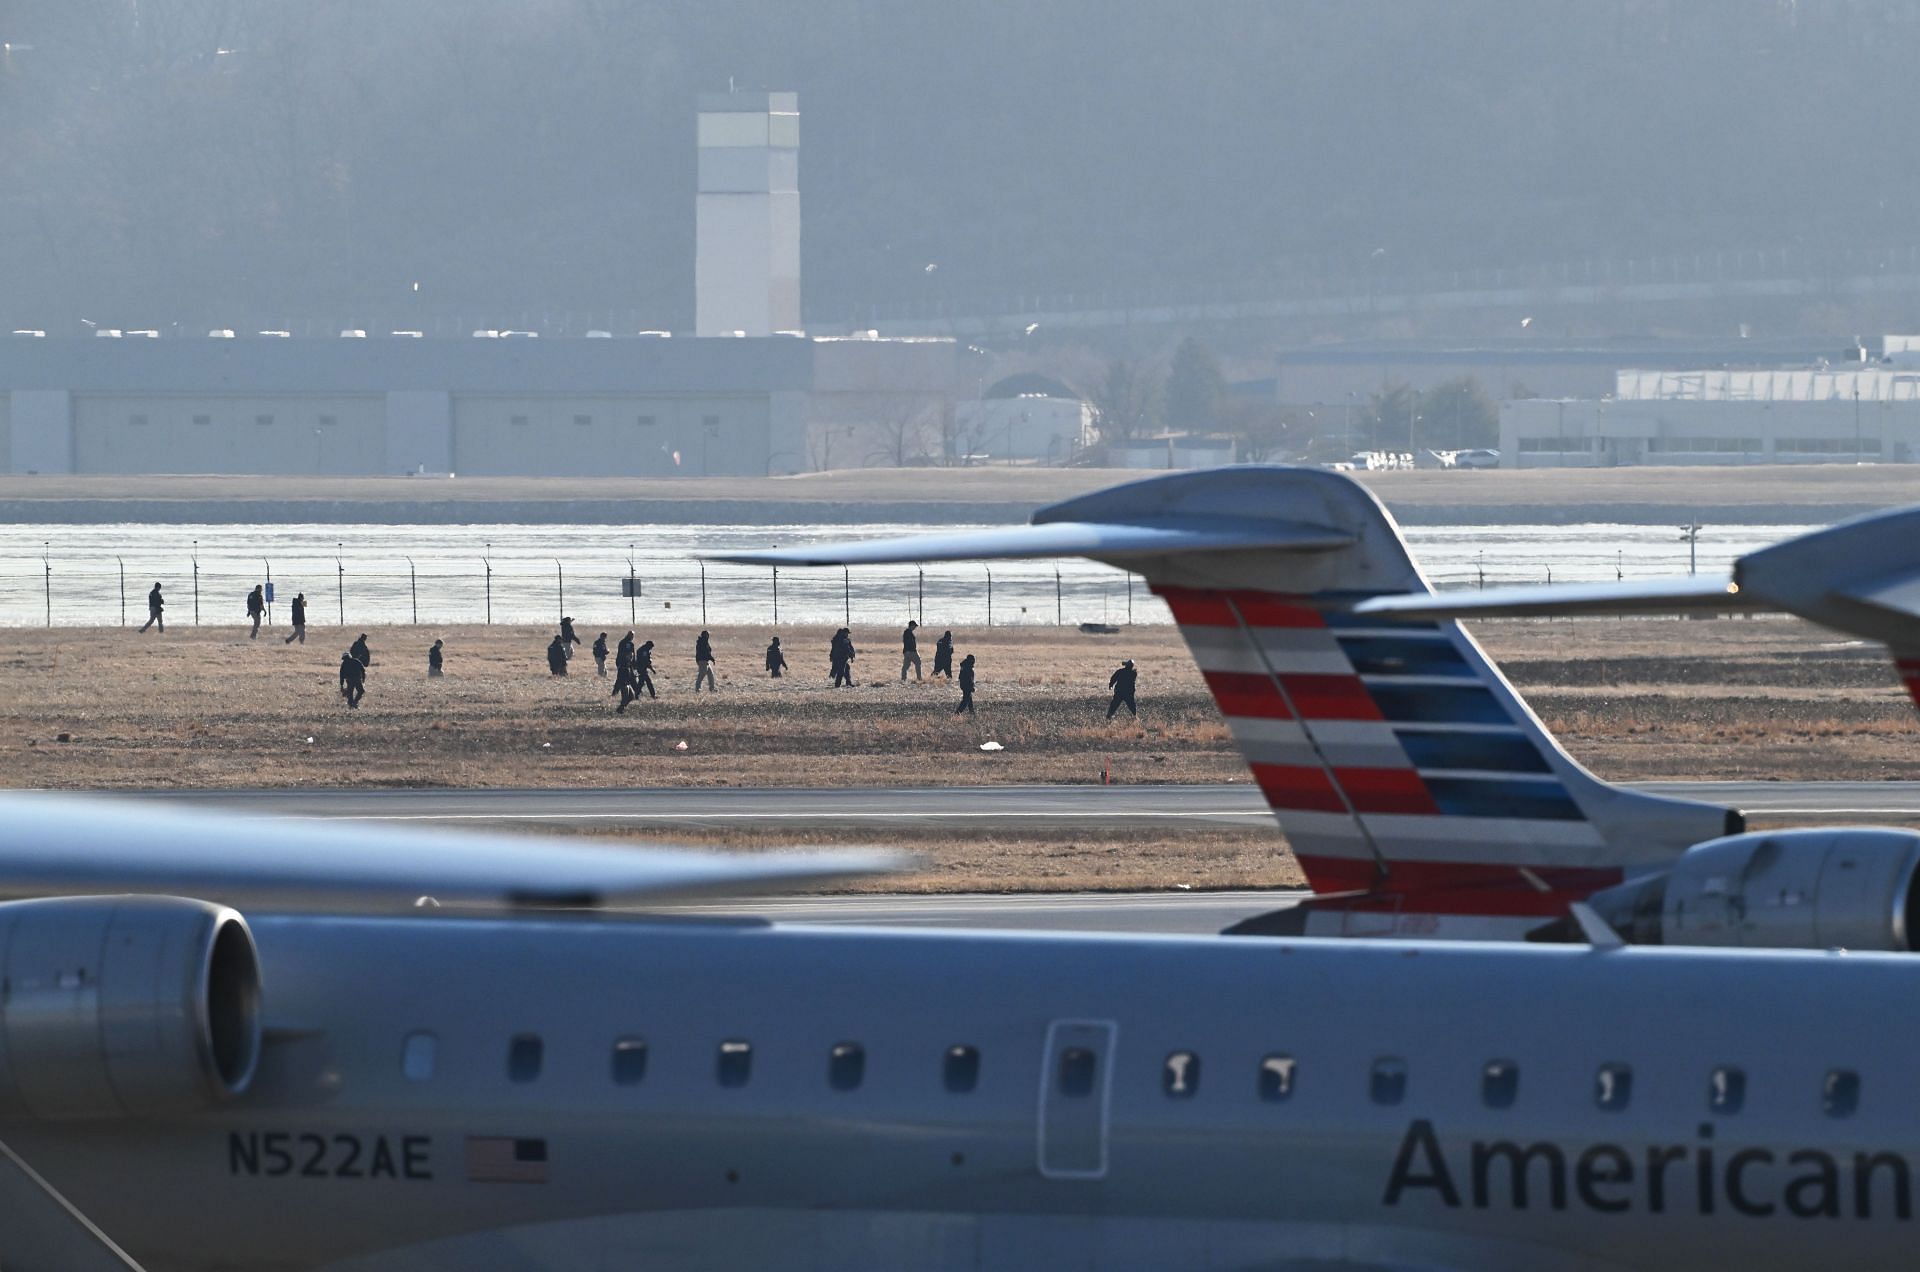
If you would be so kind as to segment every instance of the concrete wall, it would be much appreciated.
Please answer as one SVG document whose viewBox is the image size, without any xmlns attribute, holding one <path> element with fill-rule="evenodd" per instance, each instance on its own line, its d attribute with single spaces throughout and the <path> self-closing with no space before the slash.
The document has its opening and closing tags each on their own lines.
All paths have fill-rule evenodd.
<svg viewBox="0 0 1920 1272">
<path fill-rule="evenodd" d="M 385 399 L 378 396 L 210 396 L 135 394 L 78 394 L 73 397 L 73 455 L 75 471 L 93 473 L 359 474 L 385 471 Z"/>
<path fill-rule="evenodd" d="M 768 395 L 704 396 L 696 398 L 515 396 L 462 394 L 453 398 L 452 471 L 467 475 L 760 475 L 768 469 L 770 406 Z"/>
<path fill-rule="evenodd" d="M 449 391 L 391 391 L 385 398 L 385 470 L 388 474 L 423 471 L 430 473 L 457 471 L 452 465 L 452 405 Z"/>
<path fill-rule="evenodd" d="M 1854 462 L 1907 462 L 1920 460 L 1920 402 L 1861 402 L 1806 401 L 1802 402 L 1527 400 L 1502 403 L 1500 447 L 1503 467 L 1583 467 L 1646 464 L 1687 466 L 1755 463 Z"/>
<path fill-rule="evenodd" d="M 51 389 L 14 389 L 10 396 L 10 471 L 17 473 L 63 474 L 75 471 L 72 395 L 66 391 Z"/>
</svg>

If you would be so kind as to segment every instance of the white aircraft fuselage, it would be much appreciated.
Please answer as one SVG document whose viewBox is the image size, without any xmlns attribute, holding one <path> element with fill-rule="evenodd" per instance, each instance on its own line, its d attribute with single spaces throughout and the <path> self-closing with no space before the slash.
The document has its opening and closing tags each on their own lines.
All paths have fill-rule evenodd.
<svg viewBox="0 0 1920 1272">
<path fill-rule="evenodd" d="M 152 1272 L 306 1268 L 349 1259 L 355 1268 L 1323 1268 L 1911 1268 L 1920 1114 L 1913 1071 L 1920 1035 L 1907 997 L 1920 991 L 1920 964 L 1903 955 L 906 932 L 640 919 L 473 919 L 440 914 L 414 919 L 255 915 L 268 1034 L 248 1092 L 207 1112 L 155 1120 L 10 1121 L 0 1136 Z"/>
</svg>

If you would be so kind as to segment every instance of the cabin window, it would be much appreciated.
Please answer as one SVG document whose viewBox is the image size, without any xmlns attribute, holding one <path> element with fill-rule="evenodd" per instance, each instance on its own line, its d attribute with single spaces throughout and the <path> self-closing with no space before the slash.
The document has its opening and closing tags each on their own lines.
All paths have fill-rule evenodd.
<svg viewBox="0 0 1920 1272">
<path fill-rule="evenodd" d="M 510 1081 L 520 1084 L 531 1083 L 539 1078 L 543 1063 L 544 1046 L 541 1038 L 534 1034 L 519 1034 L 512 1038 L 509 1049 L 507 1069 Z"/>
<path fill-rule="evenodd" d="M 146 427 L 149 422 L 149 417 L 145 414 L 131 414 L 128 420 L 129 425 L 133 427 Z"/>
<path fill-rule="evenodd" d="M 259 414 L 254 417 L 256 425 L 262 427 L 271 427 L 274 423 L 274 416 L 271 414 Z"/>
<path fill-rule="evenodd" d="M 1169 1098 L 1189 1098 L 1198 1093 L 1201 1071 L 1200 1058 L 1193 1051 L 1175 1051 L 1168 1056 L 1163 1067 L 1163 1090 Z"/>
<path fill-rule="evenodd" d="M 1058 1089 L 1063 1096 L 1079 1098 L 1091 1095 L 1095 1088 L 1098 1068 L 1098 1057 L 1091 1049 L 1080 1047 L 1069 1047 L 1062 1051 L 1059 1058 Z"/>
<path fill-rule="evenodd" d="M 1294 1087 L 1296 1063 L 1291 1055 L 1271 1054 L 1263 1058 L 1259 1070 L 1258 1089 L 1261 1100 L 1268 1102 L 1283 1102 L 1291 1097 Z"/>
<path fill-rule="evenodd" d="M 1632 1071 L 1629 1064 L 1610 1062 L 1600 1066 L 1596 1073 L 1594 1093 L 1596 1105 L 1603 1110 L 1616 1111 L 1625 1109 L 1630 1102 L 1632 1086 Z"/>
<path fill-rule="evenodd" d="M 1837 1069 L 1828 1072 L 1823 1082 L 1822 1095 L 1822 1109 L 1830 1117 L 1848 1117 L 1856 1111 L 1859 1099 L 1860 1079 L 1855 1071 Z"/>
<path fill-rule="evenodd" d="M 416 1031 L 406 1036 L 403 1044 L 402 1061 L 403 1076 L 410 1081 L 423 1082 L 430 1080 L 434 1075 L 437 1056 L 437 1038 L 432 1032 Z"/>
<path fill-rule="evenodd" d="M 705 431 L 711 436 L 718 436 L 720 431 L 721 417 L 717 415 L 703 415 L 702 424 Z"/>
<path fill-rule="evenodd" d="M 651 429 L 655 427 L 657 422 L 656 416 L 649 414 L 644 414 L 636 417 L 636 426 L 645 429 Z"/>
<path fill-rule="evenodd" d="M 592 424 L 592 416 L 588 414 L 575 414 L 572 418 L 575 425 L 579 427 L 590 427 Z"/>
<path fill-rule="evenodd" d="M 1746 1080 L 1743 1069 L 1731 1066 L 1718 1066 L 1711 1071 L 1708 1094 L 1709 1109 L 1716 1114 L 1731 1114 L 1739 1112 L 1744 1104 Z"/>
<path fill-rule="evenodd" d="M 829 1058 L 829 1083 L 833 1090 L 850 1091 L 858 1088 L 863 1083 L 865 1063 L 864 1047 L 856 1042 L 841 1042 L 832 1047 Z"/>
<path fill-rule="evenodd" d="M 1405 1062 L 1397 1057 L 1384 1057 L 1375 1061 L 1371 1070 L 1369 1087 L 1370 1097 L 1374 1103 L 1382 1105 L 1397 1105 L 1404 1099 L 1407 1082 L 1407 1072 Z"/>
<path fill-rule="evenodd" d="M 514 414 L 510 416 L 510 426 L 515 427 L 526 427 L 529 422 L 529 417 L 524 414 Z"/>
<path fill-rule="evenodd" d="M 613 1047 L 611 1065 L 612 1078 L 615 1084 L 624 1086 L 637 1085 L 644 1079 L 648 1061 L 648 1045 L 644 1039 L 628 1037 L 615 1040 Z"/>
<path fill-rule="evenodd" d="M 196 414 L 192 416 L 192 422 L 195 426 L 199 426 L 203 427 L 211 425 L 211 416 L 207 414 Z"/>
<path fill-rule="evenodd" d="M 330 414 L 324 414 L 319 416 L 317 422 L 320 427 L 327 428 L 331 428 L 337 426 L 338 422 L 338 417 Z"/>
<path fill-rule="evenodd" d="M 727 1040 L 720 1044 L 717 1062 L 717 1076 L 719 1085 L 725 1088 L 740 1088 L 746 1085 L 751 1075 L 752 1048 L 749 1042 L 741 1040 Z"/>
<path fill-rule="evenodd" d="M 953 1093 L 969 1093 L 977 1087 L 980 1067 L 980 1053 L 975 1046 L 956 1044 L 948 1048 L 944 1054 L 943 1067 L 943 1078 L 945 1089 Z"/>
<path fill-rule="evenodd" d="M 1483 1068 L 1482 1081 L 1482 1101 L 1488 1108 L 1503 1109 L 1511 1107 L 1517 1098 L 1519 1079 L 1518 1063 L 1510 1060 L 1496 1059 L 1487 1062 Z"/>
</svg>

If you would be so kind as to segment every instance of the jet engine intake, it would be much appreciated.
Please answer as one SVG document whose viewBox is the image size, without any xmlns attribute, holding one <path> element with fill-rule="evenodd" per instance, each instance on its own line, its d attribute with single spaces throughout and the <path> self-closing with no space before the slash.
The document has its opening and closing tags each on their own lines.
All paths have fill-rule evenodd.
<svg viewBox="0 0 1920 1272">
<path fill-rule="evenodd" d="M 1915 889 L 1920 866 L 1920 834 L 1899 829 L 1863 828 L 1749 832 L 1703 842 L 1689 849 L 1670 869 L 1595 894 L 1591 906 L 1629 943 L 1696 946 L 1910 951 L 1920 944 L 1920 898 Z"/>
<path fill-rule="evenodd" d="M 246 1090 L 261 1051 L 261 987 L 256 945 L 241 915 L 225 907 L 181 898 L 121 896 L 36 899 L 0 904 L 0 970 L 6 989 L 0 1004 L 0 1118 L 64 1119 L 164 1115 L 198 1109 Z"/>
</svg>

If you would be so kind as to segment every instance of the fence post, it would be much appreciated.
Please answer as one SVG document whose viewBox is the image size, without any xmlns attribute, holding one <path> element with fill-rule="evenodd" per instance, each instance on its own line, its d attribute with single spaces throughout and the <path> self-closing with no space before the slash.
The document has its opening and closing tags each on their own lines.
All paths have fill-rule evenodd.
<svg viewBox="0 0 1920 1272">
<path fill-rule="evenodd" d="M 772 590 L 773 612 L 773 623 L 777 627 L 779 623 L 778 566 L 772 566 Z"/>
<path fill-rule="evenodd" d="M 843 566 L 843 615 L 844 621 L 850 628 L 850 572 L 848 567 Z"/>
<path fill-rule="evenodd" d="M 987 587 L 986 592 L 986 624 L 987 628 L 992 628 L 992 592 L 993 586 L 991 566 L 982 566 L 985 570 Z"/>
<path fill-rule="evenodd" d="M 1130 627 L 1133 623 L 1132 601 L 1133 599 L 1132 576 L 1129 570 L 1126 574 L 1127 625 Z"/>
<path fill-rule="evenodd" d="M 555 558 L 558 610 L 559 617 L 565 617 L 564 592 L 564 569 L 560 559 Z"/>
<path fill-rule="evenodd" d="M 337 612 L 339 625 L 344 627 L 344 567 L 342 557 L 337 554 L 336 559 L 337 581 Z M 337 552 L 343 552 L 343 543 L 337 542 Z"/>
<path fill-rule="evenodd" d="M 482 558 L 485 570 L 485 621 L 487 625 L 491 625 L 491 580 L 490 543 L 485 544 L 487 555 Z"/>
<path fill-rule="evenodd" d="M 924 624 L 924 567 L 917 567 L 917 576 L 916 619 L 918 623 Z"/>
<path fill-rule="evenodd" d="M 120 613 L 120 624 L 123 628 L 127 625 L 125 611 L 126 605 L 124 560 L 116 555 L 119 571 Z"/>
<path fill-rule="evenodd" d="M 409 564 L 410 593 L 413 625 L 418 625 L 417 601 L 417 578 L 415 564 L 411 556 L 406 556 Z"/>
<path fill-rule="evenodd" d="M 700 564 L 700 579 L 702 624 L 704 628 L 707 624 L 707 595 L 706 572 L 704 560 Z"/>
<path fill-rule="evenodd" d="M 633 556 L 634 544 L 630 542 L 627 562 L 629 569 L 627 592 L 630 604 L 630 627 L 635 625 L 637 604 L 636 600 L 635 571 Z"/>
<path fill-rule="evenodd" d="M 200 621 L 199 604 L 199 581 L 197 555 L 197 540 L 194 540 L 194 552 L 192 558 L 194 606 L 194 626 L 198 626 Z"/>
<path fill-rule="evenodd" d="M 1055 571 L 1056 583 L 1056 626 L 1063 625 L 1062 587 L 1060 570 L 1056 567 Z"/>
<path fill-rule="evenodd" d="M 50 555 L 50 541 L 43 541 L 43 560 L 46 626 L 51 628 L 51 578 Z"/>
</svg>

